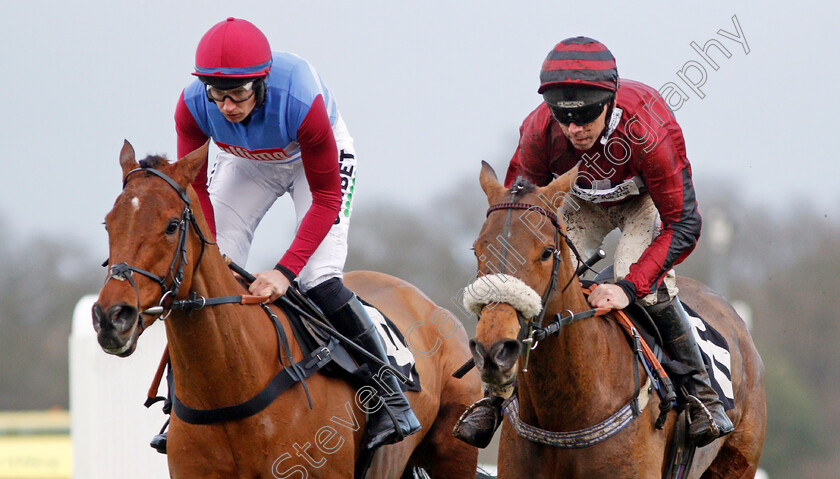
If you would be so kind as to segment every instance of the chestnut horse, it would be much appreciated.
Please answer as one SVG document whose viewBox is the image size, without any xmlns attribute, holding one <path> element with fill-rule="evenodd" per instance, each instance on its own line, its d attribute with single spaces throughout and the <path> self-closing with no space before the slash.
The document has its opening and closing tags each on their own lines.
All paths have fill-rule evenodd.
<svg viewBox="0 0 840 479">
<path fill-rule="evenodd" d="M 629 404 L 636 391 L 633 351 L 619 325 L 608 315 L 582 318 L 563 326 L 559 334 L 547 337 L 532 348 L 525 348 L 520 335 L 522 309 L 516 296 L 510 300 L 488 300 L 472 306 L 480 311 L 476 337 L 470 342 L 485 385 L 490 390 L 510 392 L 516 383 L 520 420 L 545 432 L 560 433 L 589 430 Z M 509 190 L 500 184 L 492 168 L 484 162 L 479 180 L 491 207 L 474 247 L 478 263 L 478 284 L 486 274 L 511 279 L 530 295 L 536 307 L 524 315 L 529 318 L 543 309 L 543 328 L 560 313 L 566 316 L 590 309 L 576 274 L 576 261 L 565 239 L 565 223 L 554 213 L 569 192 L 575 169 L 542 188 L 530 185 Z M 641 414 L 613 435 L 595 444 L 560 447 L 542 444 L 523 438 L 512 428 L 509 408 L 500 439 L 499 478 L 654 478 L 663 476 L 677 412 L 669 412 L 664 429 L 655 429 L 660 402 L 646 389 L 641 389 Z M 696 452 L 689 478 L 741 478 L 754 477 L 763 445 L 766 419 L 763 365 L 743 321 L 723 298 L 698 282 L 680 278 L 680 298 L 723 335 L 730 346 L 732 380 L 735 408 L 727 412 L 736 430 Z M 646 377 L 642 369 L 639 382 L 645 385 Z"/>
<path fill-rule="evenodd" d="M 124 188 L 106 219 L 109 241 L 109 275 L 94 307 L 93 321 L 100 346 L 108 353 L 126 357 L 135 350 L 141 332 L 154 323 L 153 307 L 187 299 L 193 294 L 206 299 L 247 294 L 228 268 L 215 244 L 208 240 L 207 225 L 194 192 L 189 186 L 207 155 L 207 145 L 172 164 L 157 156 L 137 164 L 132 146 L 125 142 L 120 155 Z M 168 464 L 172 478 L 351 478 L 360 452 L 366 415 L 360 408 L 367 403 L 347 381 L 316 373 L 305 380 L 314 406 L 311 410 L 303 384 L 296 383 L 258 413 L 246 418 L 205 425 L 188 424 L 172 413 L 168 437 Z M 375 272 L 347 273 L 345 283 L 367 301 L 375 305 L 402 330 L 415 356 L 423 391 L 406 393 L 423 429 L 400 442 L 378 449 L 366 478 L 398 478 L 408 466 L 421 466 L 437 478 L 467 479 L 476 475 L 477 450 L 451 437 L 451 428 L 466 406 L 481 397 L 478 374 L 464 381 L 452 379 L 451 372 L 470 357 L 466 336 L 459 321 L 405 281 Z M 278 335 L 262 306 L 225 303 L 196 309 L 189 313 L 170 309 L 165 325 L 178 400 L 193 409 L 210 409 L 240 404 L 255 396 L 284 367 L 278 357 Z M 270 306 L 285 331 L 295 363 L 304 359 L 285 316 L 278 308 Z"/>
</svg>

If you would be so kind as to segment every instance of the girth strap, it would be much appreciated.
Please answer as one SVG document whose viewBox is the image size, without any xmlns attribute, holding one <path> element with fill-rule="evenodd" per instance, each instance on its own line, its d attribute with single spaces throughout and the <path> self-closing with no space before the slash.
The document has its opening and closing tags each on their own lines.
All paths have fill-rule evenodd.
<svg viewBox="0 0 840 479">
<path fill-rule="evenodd" d="M 595 425 L 581 430 L 566 432 L 557 432 L 544 430 L 525 423 L 519 416 L 519 407 L 518 398 L 514 397 L 504 410 L 504 414 L 518 435 L 536 443 L 562 448 L 581 448 L 588 447 L 603 441 L 616 434 L 629 424 L 635 417 L 630 403 L 626 405 L 607 419 Z"/>
<path fill-rule="evenodd" d="M 252 416 L 260 412 L 270 405 L 278 396 L 290 388 L 297 382 L 311 376 L 332 360 L 331 350 L 337 346 L 336 338 L 331 338 L 328 344 L 320 349 L 312 352 L 309 356 L 289 367 L 282 369 L 269 383 L 263 390 L 249 400 L 239 404 L 212 409 L 194 409 L 182 403 L 173 390 L 173 411 L 180 419 L 189 424 L 202 425 L 241 419 Z"/>
</svg>

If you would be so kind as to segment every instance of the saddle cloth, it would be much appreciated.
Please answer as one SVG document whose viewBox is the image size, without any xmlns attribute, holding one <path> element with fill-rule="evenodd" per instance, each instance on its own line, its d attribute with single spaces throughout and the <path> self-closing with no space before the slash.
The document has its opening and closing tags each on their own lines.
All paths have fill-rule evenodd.
<svg viewBox="0 0 840 479">
<path fill-rule="evenodd" d="M 697 313 L 686 304 L 682 303 L 688 315 L 693 334 L 701 350 L 705 365 L 710 378 L 712 387 L 718 394 L 726 410 L 734 408 L 734 397 L 731 373 L 731 357 L 726 339 L 716 330 L 712 327 Z"/>
<path fill-rule="evenodd" d="M 387 355 L 391 366 L 415 383 L 415 387 L 411 387 L 400 381 L 401 386 L 403 390 L 420 391 L 420 383 L 415 364 L 415 359 L 410 349 L 407 345 L 404 337 L 393 322 L 373 306 L 366 303 L 364 305 L 386 348 Z"/>
<path fill-rule="evenodd" d="M 706 370 L 709 376 L 712 387 L 717 393 L 726 410 L 734 408 L 734 397 L 731 376 L 731 359 L 728 344 L 725 338 L 696 312 L 681 300 L 683 306 L 687 313 L 692 332 L 700 348 Z M 654 338 L 659 336 L 650 331 L 652 326 L 649 320 L 641 320 L 647 316 L 640 306 L 633 304 L 624 310 L 638 329 L 643 339 L 647 342 L 666 371 L 675 382 L 679 382 L 679 378 L 688 374 L 688 368 L 682 364 L 669 358 L 662 350 L 662 345 Z"/>
</svg>

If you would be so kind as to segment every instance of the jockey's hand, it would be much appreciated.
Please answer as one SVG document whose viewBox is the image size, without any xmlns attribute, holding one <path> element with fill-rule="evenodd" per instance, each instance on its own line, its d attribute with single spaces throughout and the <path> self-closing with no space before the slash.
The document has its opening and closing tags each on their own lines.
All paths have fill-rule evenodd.
<svg viewBox="0 0 840 479">
<path fill-rule="evenodd" d="M 600 308 L 623 309 L 629 305 L 629 301 L 622 287 L 614 284 L 600 284 L 589 294 L 589 301 L 592 306 L 596 308 Z"/>
<path fill-rule="evenodd" d="M 250 293 L 259 296 L 270 296 L 270 302 L 273 302 L 285 294 L 291 283 L 284 274 L 278 270 L 273 269 L 266 271 L 254 274 L 256 279 L 249 287 Z"/>
</svg>

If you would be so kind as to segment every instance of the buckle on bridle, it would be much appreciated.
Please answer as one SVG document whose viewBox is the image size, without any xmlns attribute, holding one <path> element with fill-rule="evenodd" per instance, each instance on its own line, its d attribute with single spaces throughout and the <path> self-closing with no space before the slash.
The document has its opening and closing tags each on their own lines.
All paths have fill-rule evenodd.
<svg viewBox="0 0 840 479">
<path fill-rule="evenodd" d="M 537 332 L 537 329 L 532 329 L 530 332 L 528 337 L 521 341 L 531 350 L 535 350 L 539 343 L 539 340 L 535 340 L 534 338 Z"/>
<path fill-rule="evenodd" d="M 161 308 L 161 313 L 165 313 L 160 316 L 159 320 L 164 320 L 168 318 L 172 313 L 172 309 L 165 310 L 164 302 L 168 296 L 173 294 L 172 290 L 167 290 L 160 299 L 158 307 Z"/>
</svg>

